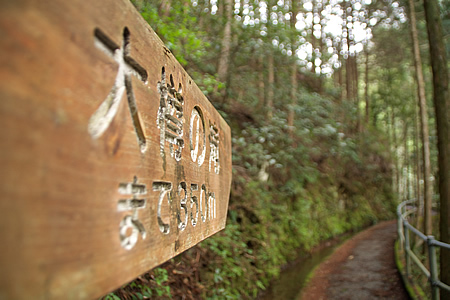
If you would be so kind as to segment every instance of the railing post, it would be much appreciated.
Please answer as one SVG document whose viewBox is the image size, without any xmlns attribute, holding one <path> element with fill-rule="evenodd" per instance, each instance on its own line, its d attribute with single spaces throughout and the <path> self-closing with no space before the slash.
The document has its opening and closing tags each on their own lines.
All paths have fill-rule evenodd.
<svg viewBox="0 0 450 300">
<path fill-rule="evenodd" d="M 403 247 L 404 240 L 403 242 L 402 222 L 401 213 L 398 217 L 397 227 L 398 233 L 399 242 L 399 246 L 400 254 L 404 249 L 404 245 Z"/>
<path fill-rule="evenodd" d="M 403 224 L 404 226 L 405 244 L 405 252 L 406 270 L 406 276 L 409 277 L 410 277 L 410 267 L 411 263 L 410 262 L 410 258 L 409 253 L 410 249 L 409 230 L 407 226 L 406 226 L 408 222 L 405 220 Z"/>
<path fill-rule="evenodd" d="M 428 251 L 429 255 L 430 275 L 429 281 L 431 286 L 432 300 L 438 300 L 440 296 L 439 295 L 439 288 L 437 284 L 438 280 L 438 275 L 436 257 L 436 252 L 434 244 L 434 236 L 430 235 L 427 238 Z"/>
</svg>

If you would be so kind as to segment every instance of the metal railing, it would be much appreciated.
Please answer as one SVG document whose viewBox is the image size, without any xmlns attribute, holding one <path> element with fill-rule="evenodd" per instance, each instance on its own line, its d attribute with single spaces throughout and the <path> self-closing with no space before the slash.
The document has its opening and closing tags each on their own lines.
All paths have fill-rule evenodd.
<svg viewBox="0 0 450 300">
<path fill-rule="evenodd" d="M 417 265 L 424 275 L 426 275 L 430 284 L 431 290 L 431 295 L 433 300 L 439 299 L 439 289 L 444 289 L 450 291 L 450 286 L 439 280 L 438 275 L 438 270 L 436 258 L 436 246 L 450 250 L 450 244 L 444 243 L 437 240 L 431 235 L 425 235 L 409 223 L 407 219 L 408 216 L 417 210 L 417 206 L 411 206 L 416 202 L 416 198 L 411 200 L 405 201 L 399 204 L 397 208 L 398 224 L 398 233 L 400 241 L 400 244 L 404 250 L 406 265 L 406 276 L 409 277 L 411 273 L 411 260 Z M 427 268 L 414 253 L 410 246 L 410 232 L 412 232 L 426 243 L 428 248 L 428 253 L 429 271 Z"/>
</svg>

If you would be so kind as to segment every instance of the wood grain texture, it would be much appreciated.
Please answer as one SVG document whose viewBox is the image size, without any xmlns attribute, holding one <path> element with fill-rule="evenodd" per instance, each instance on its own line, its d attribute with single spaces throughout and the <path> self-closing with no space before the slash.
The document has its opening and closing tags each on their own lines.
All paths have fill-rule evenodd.
<svg viewBox="0 0 450 300">
<path fill-rule="evenodd" d="M 64 1 L 16 1 L 1 1 L 0 20 L 0 207 L 2 214 L 0 221 L 0 299 L 91 299 L 99 297 L 200 242 L 225 226 L 231 180 L 231 136 L 229 127 L 178 62 L 128 0 Z M 179 125 L 178 140 L 184 142 L 183 149 L 174 144 L 172 154 L 163 126 L 171 122 Z M 90 124 L 98 125 L 93 117 L 105 101 L 111 105 L 102 116 L 110 120 L 102 132 L 89 129 Z M 169 104 L 169 99 L 182 98 L 182 115 Z M 161 198 L 159 182 L 173 188 Z M 137 242 L 126 245 L 121 238 L 120 229 L 125 239 L 137 236 Z M 138 138 L 136 123 L 141 126 L 145 147 Z M 203 200 L 197 217 L 195 199 L 199 202 Z M 146 79 L 138 75 L 143 69 L 146 73 Z M 170 75 L 176 88 L 171 91 Z M 198 162 L 204 148 L 203 164 Z M 140 223 L 144 230 L 134 232 Z M 167 81 L 162 81 L 163 67 Z M 187 219 L 183 206 L 186 200 Z M 126 219 L 131 222 L 121 227 Z"/>
</svg>

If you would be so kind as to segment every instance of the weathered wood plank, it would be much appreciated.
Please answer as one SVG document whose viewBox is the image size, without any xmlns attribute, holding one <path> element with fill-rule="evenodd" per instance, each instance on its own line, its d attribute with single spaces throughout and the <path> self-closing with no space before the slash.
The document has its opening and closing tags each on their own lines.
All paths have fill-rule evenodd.
<svg viewBox="0 0 450 300">
<path fill-rule="evenodd" d="M 229 127 L 153 31 L 140 16 L 128 0 L 64 1 L 16 1 L 0 1 L 0 166 L 0 209 L 3 213 L 0 223 L 0 299 L 74 299 L 99 297 L 196 244 L 225 226 L 231 178 L 231 137 Z"/>
</svg>

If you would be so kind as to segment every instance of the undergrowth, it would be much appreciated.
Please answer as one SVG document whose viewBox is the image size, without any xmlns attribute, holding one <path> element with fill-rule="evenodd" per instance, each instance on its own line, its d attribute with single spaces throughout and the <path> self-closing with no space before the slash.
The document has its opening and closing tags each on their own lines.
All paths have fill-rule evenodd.
<svg viewBox="0 0 450 300">
<path fill-rule="evenodd" d="M 259 78 L 258 67 L 238 74 L 241 82 L 227 82 L 238 87 L 233 89 L 218 81 L 216 75 L 207 71 L 215 67 L 205 64 L 194 64 L 199 61 L 215 61 L 217 54 L 208 43 L 202 43 L 205 33 L 192 34 L 188 26 L 178 27 L 172 24 L 178 18 L 186 18 L 187 24 L 195 24 L 197 19 L 186 16 L 189 7 L 179 4 L 172 6 L 175 14 L 170 20 L 159 19 L 158 7 L 146 2 L 139 7 L 145 18 L 178 56 L 182 64 L 191 66 L 190 73 L 200 89 L 209 95 L 211 101 L 231 127 L 232 134 L 233 176 L 226 228 L 198 245 L 104 298 L 139 299 L 149 298 L 160 299 L 252 299 L 269 286 L 271 280 L 279 274 L 281 266 L 294 259 L 299 250 L 308 251 L 323 241 L 349 231 L 353 231 L 394 216 L 396 200 L 392 192 L 392 161 L 389 142 L 381 132 L 369 126 L 361 128 L 358 124 L 356 106 L 349 101 L 339 101 L 333 96 L 337 91 L 331 88 L 320 93 L 302 87 L 298 87 L 296 104 L 290 104 L 289 73 L 279 73 L 274 105 L 271 118 L 267 118 L 267 112 L 263 106 L 258 106 L 258 82 L 254 80 L 241 87 L 246 78 Z M 296 114 L 293 126 L 287 124 L 287 107 Z M 246 50 L 251 56 L 251 37 L 241 47 L 241 56 Z M 292 64 L 291 58 L 282 56 L 286 65 Z M 226 90 L 227 101 L 223 101 L 221 91 Z"/>
</svg>

